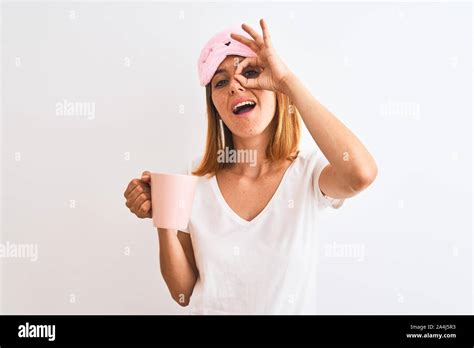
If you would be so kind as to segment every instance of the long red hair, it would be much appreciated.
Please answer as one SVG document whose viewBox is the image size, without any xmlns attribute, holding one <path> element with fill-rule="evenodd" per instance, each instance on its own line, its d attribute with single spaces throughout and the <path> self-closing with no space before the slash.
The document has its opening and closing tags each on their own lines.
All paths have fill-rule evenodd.
<svg viewBox="0 0 474 348">
<path fill-rule="evenodd" d="M 277 105 L 274 118 L 271 122 L 275 122 L 274 131 L 266 149 L 266 156 L 272 161 L 279 161 L 287 159 L 294 159 L 294 153 L 298 150 L 301 130 L 300 131 L 301 119 L 300 114 L 287 95 L 276 91 L 276 97 Z M 192 173 L 193 175 L 202 176 L 206 175 L 211 176 L 215 175 L 219 170 L 231 165 L 233 163 L 220 163 L 218 160 L 218 151 L 222 143 L 218 113 L 212 101 L 212 93 L 210 83 L 206 87 L 206 97 L 208 125 L 205 152 L 203 158 L 198 166 Z M 230 150 L 234 149 L 233 139 L 231 131 L 223 123 L 224 131 L 225 146 Z"/>
</svg>

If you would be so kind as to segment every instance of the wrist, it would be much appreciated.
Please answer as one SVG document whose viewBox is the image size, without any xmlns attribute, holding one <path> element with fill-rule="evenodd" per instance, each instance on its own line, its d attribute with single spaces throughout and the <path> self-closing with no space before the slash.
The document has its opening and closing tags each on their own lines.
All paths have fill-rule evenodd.
<svg viewBox="0 0 474 348">
<path fill-rule="evenodd" d="M 283 77 L 281 83 L 281 88 L 280 86 L 279 92 L 283 93 L 291 98 L 291 94 L 294 87 L 297 81 L 297 76 L 290 72 L 290 73 Z"/>
</svg>

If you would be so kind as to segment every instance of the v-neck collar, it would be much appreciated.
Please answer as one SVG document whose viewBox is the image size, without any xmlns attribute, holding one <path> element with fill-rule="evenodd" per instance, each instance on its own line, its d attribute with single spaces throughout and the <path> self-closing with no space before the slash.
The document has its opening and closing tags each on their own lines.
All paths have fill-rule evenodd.
<svg viewBox="0 0 474 348">
<path fill-rule="evenodd" d="M 295 162 L 299 159 L 300 155 L 300 151 L 298 151 L 297 156 L 285 171 L 282 178 L 279 183 L 277 188 L 273 194 L 269 201 L 260 213 L 251 220 L 249 221 L 243 218 L 234 211 L 229 205 L 222 194 L 217 181 L 217 175 L 214 175 L 211 179 L 211 185 L 217 198 L 221 205 L 228 215 L 231 218 L 240 225 L 247 226 L 253 225 L 263 218 L 267 214 L 274 202 L 278 197 L 279 193 L 284 185 L 289 172 L 294 165 Z"/>
</svg>

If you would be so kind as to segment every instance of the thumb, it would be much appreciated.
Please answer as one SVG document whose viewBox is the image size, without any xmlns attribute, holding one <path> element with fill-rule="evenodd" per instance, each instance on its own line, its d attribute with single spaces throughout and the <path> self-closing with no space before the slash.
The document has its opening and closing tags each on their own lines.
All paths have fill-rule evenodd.
<svg viewBox="0 0 474 348">
<path fill-rule="evenodd" d="M 152 174 L 148 171 L 144 171 L 142 174 L 141 180 L 145 182 L 149 182 L 150 180 L 150 174 Z"/>
</svg>

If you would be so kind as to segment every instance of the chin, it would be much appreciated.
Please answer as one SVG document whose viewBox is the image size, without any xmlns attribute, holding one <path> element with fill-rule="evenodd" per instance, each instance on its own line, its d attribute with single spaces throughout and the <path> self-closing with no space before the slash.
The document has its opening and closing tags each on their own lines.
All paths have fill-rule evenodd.
<svg viewBox="0 0 474 348">
<path fill-rule="evenodd" d="M 248 125 L 244 127 L 238 127 L 235 132 L 232 133 L 241 138 L 250 138 L 259 135 L 263 133 L 265 129 L 265 127 Z"/>
<path fill-rule="evenodd" d="M 267 128 L 270 124 L 272 120 L 271 117 L 267 122 L 263 123 L 260 113 L 256 113 L 248 116 L 239 118 L 240 119 L 234 119 L 239 116 L 232 115 L 233 126 L 231 132 L 235 135 L 241 138 L 250 138 L 262 134 Z"/>
</svg>

